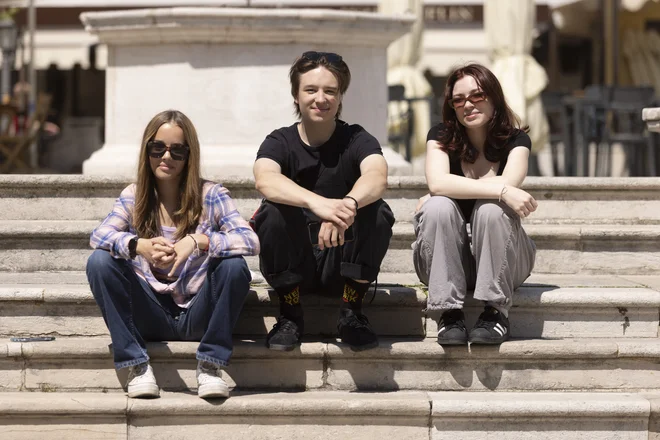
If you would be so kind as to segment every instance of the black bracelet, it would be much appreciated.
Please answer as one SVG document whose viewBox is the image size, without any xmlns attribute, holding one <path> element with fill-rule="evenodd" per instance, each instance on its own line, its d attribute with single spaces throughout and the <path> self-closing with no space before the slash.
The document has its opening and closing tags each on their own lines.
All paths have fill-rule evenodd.
<svg viewBox="0 0 660 440">
<path fill-rule="evenodd" d="M 348 195 L 343 198 L 348 198 L 354 201 L 355 202 L 356 212 L 359 208 L 359 204 L 358 201 L 353 197 Z"/>
</svg>

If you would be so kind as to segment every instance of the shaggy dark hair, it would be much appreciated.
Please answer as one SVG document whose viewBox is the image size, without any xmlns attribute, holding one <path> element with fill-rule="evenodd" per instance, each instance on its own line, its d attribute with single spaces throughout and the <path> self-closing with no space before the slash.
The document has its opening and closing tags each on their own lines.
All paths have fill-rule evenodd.
<svg viewBox="0 0 660 440">
<path fill-rule="evenodd" d="M 298 95 L 300 86 L 300 79 L 301 75 L 320 66 L 324 67 L 334 75 L 338 82 L 339 92 L 342 97 L 345 94 L 350 84 L 351 78 L 351 73 L 346 63 L 342 60 L 338 62 L 331 62 L 325 56 L 321 56 L 318 60 L 311 60 L 303 56 L 299 56 L 295 61 L 291 67 L 289 73 L 291 88 L 291 94 L 294 99 L 294 110 L 299 119 L 301 116 L 299 105 L 295 101 Z M 338 110 L 335 119 L 337 119 L 341 116 L 342 108 L 342 103 L 339 103 Z"/>
</svg>

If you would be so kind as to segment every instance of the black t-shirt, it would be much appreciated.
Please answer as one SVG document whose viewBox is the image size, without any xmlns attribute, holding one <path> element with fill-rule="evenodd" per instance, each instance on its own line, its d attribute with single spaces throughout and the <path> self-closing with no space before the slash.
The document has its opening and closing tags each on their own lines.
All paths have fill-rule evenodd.
<svg viewBox="0 0 660 440">
<path fill-rule="evenodd" d="M 257 154 L 257 159 L 268 158 L 276 162 L 280 165 L 283 174 L 301 186 L 315 193 L 328 198 L 343 198 L 352 188 L 360 176 L 360 163 L 368 156 L 374 154 L 382 154 L 381 146 L 375 138 L 359 125 L 350 125 L 342 121 L 337 121 L 336 128 L 329 140 L 317 147 L 311 147 L 302 141 L 297 128 L 298 123 L 273 131 L 262 143 Z"/>
<path fill-rule="evenodd" d="M 497 173 L 498 176 L 502 174 L 508 159 L 508 154 L 514 147 L 523 146 L 531 150 L 531 140 L 527 134 L 521 130 L 517 130 L 515 134 L 508 140 L 506 147 L 506 154 L 500 162 Z M 456 200 L 467 222 L 470 221 L 476 199 L 458 199 Z M 449 153 L 450 165 L 450 173 L 459 176 L 465 177 L 461 165 L 461 160 L 459 155 L 455 153 Z M 431 140 L 437 141 L 439 137 L 439 133 L 444 129 L 444 124 L 440 123 L 430 129 L 427 136 L 427 142 Z"/>
</svg>

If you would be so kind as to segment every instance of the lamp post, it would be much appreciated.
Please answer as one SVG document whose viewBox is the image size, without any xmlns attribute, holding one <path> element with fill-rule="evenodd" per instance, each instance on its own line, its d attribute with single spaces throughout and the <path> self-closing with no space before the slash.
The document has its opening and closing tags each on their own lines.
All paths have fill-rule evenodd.
<svg viewBox="0 0 660 440">
<path fill-rule="evenodd" d="M 0 20 L 0 47 L 3 55 L 2 64 L 1 86 L 0 91 L 2 99 L 2 103 L 5 104 L 9 102 L 11 98 L 11 73 L 13 69 L 18 37 L 18 28 L 12 19 L 5 18 Z"/>
</svg>

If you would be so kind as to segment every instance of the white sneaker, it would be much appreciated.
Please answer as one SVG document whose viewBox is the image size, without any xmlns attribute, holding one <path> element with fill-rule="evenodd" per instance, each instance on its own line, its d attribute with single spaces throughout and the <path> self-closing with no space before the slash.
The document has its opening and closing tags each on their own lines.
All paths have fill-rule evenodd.
<svg viewBox="0 0 660 440">
<path fill-rule="evenodd" d="M 153 397 L 159 397 L 159 389 L 151 366 L 147 363 L 143 363 L 129 368 L 129 372 L 127 385 L 128 391 L 128 396 L 132 398 Z"/>
<path fill-rule="evenodd" d="M 208 362 L 200 361 L 199 360 L 196 373 L 198 384 L 198 396 L 201 398 L 214 398 L 221 397 L 225 398 L 229 396 L 229 390 L 226 382 L 222 379 L 220 369 L 219 367 Z"/>
</svg>

